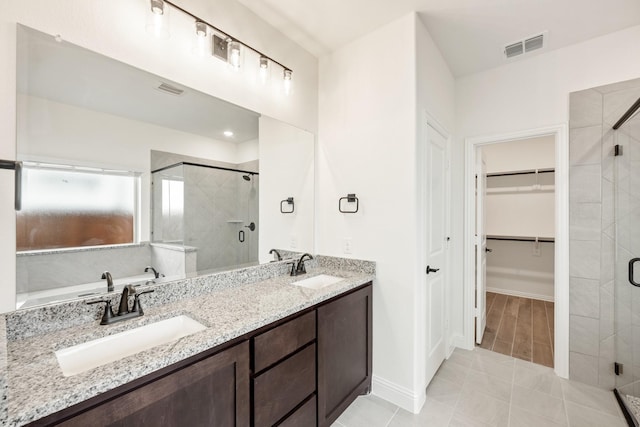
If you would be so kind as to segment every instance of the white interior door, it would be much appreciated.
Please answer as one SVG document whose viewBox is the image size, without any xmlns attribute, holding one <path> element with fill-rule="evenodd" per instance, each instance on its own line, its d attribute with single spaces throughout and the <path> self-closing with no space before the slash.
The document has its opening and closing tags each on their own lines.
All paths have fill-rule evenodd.
<svg viewBox="0 0 640 427">
<path fill-rule="evenodd" d="M 486 324 L 486 263 L 487 243 L 485 227 L 485 219 L 486 182 L 487 178 L 486 169 L 486 163 L 483 154 L 482 149 L 478 147 L 476 159 L 476 228 L 476 327 L 476 343 L 481 344 Z"/>
<path fill-rule="evenodd" d="M 443 361 L 446 355 L 445 324 L 445 293 L 446 273 L 443 269 L 446 262 L 447 195 L 446 190 L 448 169 L 447 164 L 447 139 L 432 126 L 428 125 L 426 155 L 426 192 L 425 196 L 426 206 L 425 241 L 426 265 L 424 266 L 426 275 L 426 319 L 427 323 L 426 352 L 426 380 L 428 384 L 438 368 Z"/>
</svg>

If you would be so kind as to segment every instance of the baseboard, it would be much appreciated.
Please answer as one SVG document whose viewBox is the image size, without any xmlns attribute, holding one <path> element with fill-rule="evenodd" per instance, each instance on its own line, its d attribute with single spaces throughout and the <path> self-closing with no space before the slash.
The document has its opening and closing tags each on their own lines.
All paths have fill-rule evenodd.
<svg viewBox="0 0 640 427">
<path fill-rule="evenodd" d="M 464 335 L 458 334 L 460 335 L 454 335 L 450 338 L 450 342 L 449 357 L 451 354 L 455 349 L 455 348 L 459 348 L 467 350 L 473 350 L 473 346 L 471 346 L 471 348 L 468 347 L 467 342 Z"/>
<path fill-rule="evenodd" d="M 486 287 L 486 291 L 489 292 L 511 296 L 521 297 L 552 302 L 554 302 L 554 297 L 545 295 L 523 292 L 510 290 L 499 288 Z"/>
<path fill-rule="evenodd" d="M 426 389 L 422 391 L 419 395 L 414 394 L 412 390 L 406 388 L 374 375 L 372 379 L 372 394 L 396 405 L 405 410 L 415 414 L 419 413 L 426 400 Z"/>
</svg>

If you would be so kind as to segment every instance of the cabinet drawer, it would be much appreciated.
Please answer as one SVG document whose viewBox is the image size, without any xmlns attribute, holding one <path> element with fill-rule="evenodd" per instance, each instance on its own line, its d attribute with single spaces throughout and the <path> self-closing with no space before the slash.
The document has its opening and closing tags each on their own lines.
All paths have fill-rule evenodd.
<svg viewBox="0 0 640 427">
<path fill-rule="evenodd" d="M 254 338 L 254 372 L 258 372 L 273 364 L 315 339 L 316 331 L 316 315 L 314 310 L 308 313 L 272 329 Z"/>
<path fill-rule="evenodd" d="M 255 427 L 271 426 L 283 417 L 315 391 L 316 367 L 315 361 L 316 357 L 316 346 L 313 344 L 280 363 L 257 377 L 253 380 L 254 392 L 254 415 Z"/>
<path fill-rule="evenodd" d="M 298 427 L 302 426 L 309 427 L 316 426 L 316 395 L 313 395 L 304 405 L 299 408 L 282 422 L 277 427 Z"/>
</svg>

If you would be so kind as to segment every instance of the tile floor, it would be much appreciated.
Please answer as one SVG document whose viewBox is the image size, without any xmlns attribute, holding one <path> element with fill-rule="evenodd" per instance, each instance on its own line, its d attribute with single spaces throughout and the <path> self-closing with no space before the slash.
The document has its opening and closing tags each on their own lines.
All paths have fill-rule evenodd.
<svg viewBox="0 0 640 427">
<path fill-rule="evenodd" d="M 428 388 L 426 402 L 420 414 L 412 414 L 373 395 L 359 397 L 331 427 L 482 427 L 489 426 L 512 427 L 553 427 L 557 426 L 578 427 L 627 427 L 626 423 L 612 392 L 557 377 L 550 368 L 479 348 L 472 351 L 456 349 L 450 358 L 443 363 Z"/>
</svg>

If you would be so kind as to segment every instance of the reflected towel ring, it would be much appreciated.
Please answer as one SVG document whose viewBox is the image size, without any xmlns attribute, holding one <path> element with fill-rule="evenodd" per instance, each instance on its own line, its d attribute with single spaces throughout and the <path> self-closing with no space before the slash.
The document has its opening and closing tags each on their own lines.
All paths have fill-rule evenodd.
<svg viewBox="0 0 640 427">
<path fill-rule="evenodd" d="M 350 193 L 345 197 L 341 197 L 339 200 L 339 212 L 344 213 L 357 213 L 359 209 L 359 199 L 357 198 L 355 193 Z M 355 208 L 355 210 L 343 210 L 342 207 L 342 203 L 345 199 L 348 203 L 356 203 Z"/>
<path fill-rule="evenodd" d="M 293 197 L 289 197 L 286 199 L 281 201 L 280 204 L 280 212 L 284 214 L 289 214 L 294 212 L 295 210 L 294 198 Z M 285 204 L 287 204 L 291 206 L 291 210 L 284 210 Z"/>
</svg>

